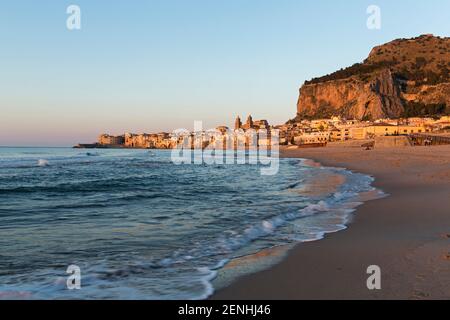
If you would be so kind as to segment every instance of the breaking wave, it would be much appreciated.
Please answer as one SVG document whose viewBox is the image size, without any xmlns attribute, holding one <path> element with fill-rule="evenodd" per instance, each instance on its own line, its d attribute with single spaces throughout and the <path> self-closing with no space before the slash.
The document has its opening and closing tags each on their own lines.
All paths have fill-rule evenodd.
<svg viewBox="0 0 450 320">
<path fill-rule="evenodd" d="M 0 264 L 0 298 L 25 295 L 32 299 L 78 298 L 89 299 L 204 299 L 214 291 L 212 281 L 231 260 L 273 247 L 320 239 L 326 234 L 344 229 L 350 220 L 355 207 L 362 203 L 357 196 L 362 192 L 374 191 L 371 177 L 336 168 L 312 167 L 300 159 L 281 159 L 279 175 L 262 177 L 257 166 L 244 165 L 218 166 L 172 165 L 169 151 L 121 150 L 102 150 L 101 155 L 93 151 L 90 155 L 67 149 L 58 149 L 5 151 L 0 150 L 0 207 L 3 248 Z M 83 275 L 83 290 L 76 292 L 65 290 L 65 270 L 69 264 L 79 264 Z M 317 187 L 312 182 L 320 175 L 326 178 L 338 175 L 344 177 L 343 183 L 334 185 L 332 191 L 307 194 L 303 190 Z"/>
</svg>

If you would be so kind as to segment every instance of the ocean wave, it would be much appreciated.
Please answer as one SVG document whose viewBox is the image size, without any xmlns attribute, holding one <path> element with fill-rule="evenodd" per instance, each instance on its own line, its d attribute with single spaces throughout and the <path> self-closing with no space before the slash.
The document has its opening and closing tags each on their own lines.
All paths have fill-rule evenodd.
<svg viewBox="0 0 450 320">
<path fill-rule="evenodd" d="M 32 154 L 45 156 L 45 158 L 37 157 L 8 157 L 0 158 L 0 169 L 25 169 L 35 167 L 38 162 L 45 161 L 52 163 L 52 167 L 58 168 L 70 166 L 85 165 L 100 165 L 108 167 L 111 166 L 123 166 L 140 168 L 151 167 L 157 165 L 166 165 L 171 164 L 171 159 L 159 158 L 155 156 L 147 155 L 142 155 L 139 157 L 128 155 L 123 155 L 120 157 L 115 157 L 97 152 L 87 152 L 83 153 L 72 154 L 69 156 L 53 156 L 50 154 Z"/>
<path fill-rule="evenodd" d="M 22 170 L 5 169 L 1 163 L 0 211 L 5 219 L 5 243 L 2 260 L 15 265 L 14 272 L 0 273 L 0 291 L 14 290 L 32 293 L 32 298 L 84 298 L 204 299 L 214 292 L 212 281 L 229 261 L 274 246 L 316 240 L 328 233 L 345 228 L 355 207 L 359 204 L 358 194 L 373 189 L 370 185 L 373 179 L 338 168 L 310 167 L 298 159 L 280 159 L 280 173 L 272 177 L 261 177 L 257 168 L 250 166 L 175 166 L 170 161 L 170 154 L 163 154 L 157 151 L 151 156 L 138 152 L 105 151 L 99 156 L 77 154 L 67 157 L 43 156 L 51 165 L 43 169 L 37 166 L 38 157 L 21 162 L 31 167 Z M 324 174 L 347 176 L 343 184 L 338 184 L 335 192 L 313 197 L 303 195 L 290 189 L 300 189 L 308 182 L 306 178 L 316 176 L 319 170 Z M 57 280 L 62 271 L 58 269 L 69 261 L 83 263 L 83 289 L 80 293 L 64 291 L 64 282 Z M 56 267 L 49 269 L 48 260 Z M 18 252 L 27 259 L 19 257 Z"/>
<path fill-rule="evenodd" d="M 45 159 L 39 159 L 37 165 L 40 167 L 46 167 L 50 165 L 49 161 Z"/>
<path fill-rule="evenodd" d="M 201 260 L 207 256 L 216 256 L 218 252 L 222 254 L 233 254 L 250 243 L 276 233 L 279 228 L 295 220 L 298 224 L 301 219 L 312 218 L 317 215 L 326 215 L 332 212 L 338 220 L 334 222 L 322 227 L 322 229 L 313 227 L 308 234 L 301 236 L 295 236 L 289 237 L 292 241 L 301 242 L 307 242 L 320 240 L 327 234 L 337 232 L 347 228 L 347 225 L 351 219 L 351 214 L 362 202 L 355 201 L 361 192 L 375 189 L 369 185 L 373 182 L 373 178 L 367 176 L 359 175 L 354 177 L 359 183 L 348 183 L 343 186 L 343 189 L 330 195 L 327 199 L 308 204 L 298 211 L 293 211 L 278 215 L 270 219 L 266 219 L 255 225 L 249 226 L 242 232 L 232 232 L 230 236 L 224 236 L 216 243 L 210 243 L 201 248 L 197 254 L 192 249 L 186 256 L 186 252 L 178 252 L 169 258 L 162 259 L 161 263 L 167 267 L 173 264 L 179 264 L 184 262 L 183 257 L 189 257 L 189 260 L 196 259 Z M 340 168 L 332 168 L 342 174 L 352 174 Z M 207 297 L 214 292 L 209 290 L 210 282 L 205 287 Z M 206 270 L 214 270 L 206 267 L 202 267 Z M 240 257 L 241 256 L 237 256 L 232 259 Z"/>
<path fill-rule="evenodd" d="M 8 188 L 0 188 L 0 194 L 15 193 L 25 193 L 48 192 L 64 193 L 73 192 L 88 192 L 111 191 L 115 189 L 131 189 L 135 190 L 139 189 L 139 182 L 146 182 L 146 179 L 151 179 L 156 176 L 152 173 L 145 175 L 134 175 L 123 177 L 113 177 L 98 179 L 85 180 L 65 182 L 62 183 L 42 185 L 19 186 Z M 143 188 L 143 190 L 147 190 L 147 188 Z M 156 182 L 154 179 L 152 182 Z"/>
</svg>

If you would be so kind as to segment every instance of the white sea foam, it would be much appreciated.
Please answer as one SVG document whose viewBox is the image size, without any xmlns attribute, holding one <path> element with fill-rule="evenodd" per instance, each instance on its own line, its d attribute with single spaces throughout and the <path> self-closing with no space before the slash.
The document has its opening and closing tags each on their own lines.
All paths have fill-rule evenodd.
<svg viewBox="0 0 450 320">
<path fill-rule="evenodd" d="M 50 165 L 49 161 L 45 159 L 40 159 L 39 158 L 38 163 L 37 165 L 41 167 L 45 167 Z"/>
<path fill-rule="evenodd" d="M 313 232 L 307 237 L 301 235 L 290 237 L 297 242 L 310 242 L 323 239 L 328 234 L 338 232 L 347 228 L 352 219 L 352 214 L 358 206 L 369 200 L 376 199 L 385 195 L 382 191 L 371 187 L 371 183 L 374 181 L 373 177 L 363 175 L 352 172 L 343 168 L 334 168 L 320 167 L 320 170 L 329 170 L 337 172 L 344 175 L 349 179 L 340 190 L 335 192 L 325 199 L 312 203 L 308 204 L 297 212 L 286 213 L 269 220 L 264 220 L 260 226 L 254 226 L 246 229 L 246 233 L 247 237 L 240 237 L 242 246 L 245 241 L 250 242 L 266 235 L 276 233 L 278 228 L 298 219 L 306 219 L 304 218 L 316 219 L 322 216 L 326 217 L 328 216 L 333 217 L 338 220 L 321 227 L 312 227 Z M 247 268 L 243 270 L 235 270 L 235 272 L 241 275 L 250 272 Z M 222 283 L 229 283 L 230 280 L 221 279 Z M 364 197 L 359 196 L 364 193 Z M 272 263 L 276 263 L 276 258 Z M 270 262 L 267 267 L 271 266 Z"/>
<path fill-rule="evenodd" d="M 18 285 L 14 289 L 25 291 L 30 290 L 39 298 L 88 298 L 203 299 L 213 293 L 213 281 L 227 262 L 239 257 L 251 255 L 261 250 L 277 246 L 291 247 L 294 243 L 317 240 L 329 233 L 344 229 L 351 218 L 354 207 L 362 202 L 353 199 L 361 192 L 369 191 L 371 179 L 357 173 L 351 174 L 342 169 L 313 168 L 302 166 L 300 160 L 282 160 L 282 172 L 279 176 L 258 180 L 252 179 L 252 167 L 224 167 L 219 170 L 185 167 L 172 168 L 170 161 L 166 161 L 162 153 L 156 152 L 157 157 L 151 157 L 146 153 L 103 150 L 101 157 L 90 157 L 69 151 L 68 156 L 60 155 L 58 151 L 55 155 L 45 155 L 26 158 L 24 162 L 34 174 L 37 160 L 39 166 L 71 167 L 83 174 L 77 180 L 63 176 L 54 181 L 51 170 L 38 170 L 40 174 L 49 174 L 48 185 L 33 185 L 19 186 L 18 196 L 33 192 L 45 193 L 63 192 L 72 192 L 76 195 L 85 189 L 96 191 L 101 187 L 106 198 L 94 196 L 89 204 L 110 201 L 114 205 L 97 208 L 96 217 L 108 216 L 112 211 L 121 222 L 118 228 L 124 232 L 110 234 L 113 241 L 109 241 L 110 229 L 104 229 L 105 240 L 92 237 L 95 247 L 105 246 L 104 258 L 98 261 L 90 256 L 83 267 L 83 289 L 81 293 L 64 291 L 64 281 L 57 281 L 50 286 L 38 281 L 59 275 L 52 270 L 33 273 L 23 287 Z M 335 192 L 312 197 L 295 193 L 304 185 L 304 177 L 315 177 L 317 170 L 328 171 L 334 176 L 342 174 L 350 176 Z M 84 197 L 75 207 L 88 218 L 88 227 L 99 228 L 88 207 L 83 207 L 86 201 Z M 49 197 L 48 209 L 53 210 L 74 205 L 64 203 L 55 205 Z M 249 259 L 242 268 L 252 272 L 255 259 Z M 148 192 L 151 187 L 157 197 L 164 193 L 164 200 L 174 199 L 171 203 L 162 201 Z M 228 271 L 232 275 L 240 267 L 237 263 Z M 52 241 L 62 241 L 59 237 L 51 236 Z M 116 174 L 98 175 L 97 171 Z M 125 244 L 129 250 L 122 254 Z M 96 234 L 87 230 L 84 235 Z M 116 204 L 123 206 L 116 211 Z M 111 154 L 120 152 L 120 157 Z"/>
</svg>

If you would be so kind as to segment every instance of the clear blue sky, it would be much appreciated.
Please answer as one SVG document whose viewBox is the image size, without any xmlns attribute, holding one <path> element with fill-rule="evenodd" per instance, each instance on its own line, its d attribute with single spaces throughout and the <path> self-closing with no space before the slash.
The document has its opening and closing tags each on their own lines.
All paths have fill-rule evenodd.
<svg viewBox="0 0 450 320">
<path fill-rule="evenodd" d="M 90 0 L 15 0 L 0 2 L 0 145 L 71 145 L 78 142 L 93 142 L 99 133 L 147 132 L 168 131 L 177 128 L 192 129 L 194 120 L 203 120 L 207 129 L 221 124 L 232 125 L 237 114 L 244 118 L 250 113 L 257 119 L 267 119 L 272 123 L 282 123 L 295 115 L 299 86 L 307 79 L 325 74 L 363 60 L 373 46 L 401 37 L 412 37 L 426 33 L 450 36 L 450 0 L 409 1 L 405 0 L 384 1 L 347 0 L 343 1 L 259 0 L 162 0 L 158 1 Z M 66 7 L 71 4 L 79 5 L 82 12 L 82 30 L 69 32 L 66 27 Z M 380 6 L 382 15 L 382 30 L 368 30 L 366 9 L 371 3 Z"/>
</svg>

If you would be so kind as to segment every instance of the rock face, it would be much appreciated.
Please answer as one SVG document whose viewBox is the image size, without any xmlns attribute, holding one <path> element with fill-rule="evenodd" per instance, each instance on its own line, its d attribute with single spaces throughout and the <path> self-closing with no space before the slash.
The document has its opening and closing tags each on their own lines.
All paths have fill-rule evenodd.
<svg viewBox="0 0 450 320">
<path fill-rule="evenodd" d="M 301 88 L 297 108 L 297 119 L 325 118 L 333 116 L 342 116 L 349 119 L 370 120 L 381 118 L 397 118 L 403 116 L 416 116 L 450 112 L 450 38 L 439 38 L 428 34 L 414 39 L 399 39 L 379 47 L 375 47 L 365 61 L 320 78 L 316 78 L 306 82 Z"/>
<path fill-rule="evenodd" d="M 298 110 L 299 114 L 320 117 L 330 117 L 334 115 L 339 115 L 346 118 L 363 119 L 381 118 L 387 115 L 390 117 L 399 117 L 404 111 L 400 95 L 400 88 L 393 78 L 390 70 L 384 70 L 376 75 L 373 80 L 365 82 L 357 79 L 352 78 L 302 86 L 300 93 L 300 97 L 298 103 Z"/>
</svg>

